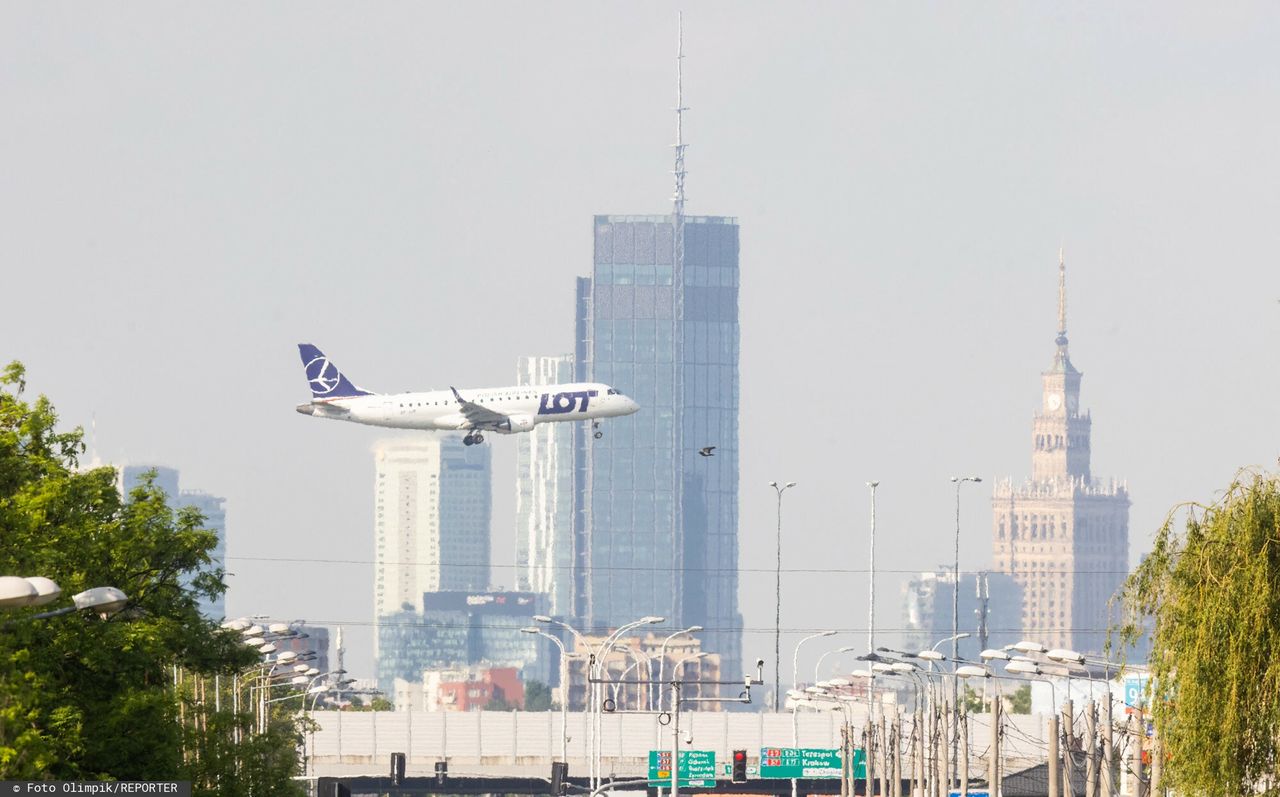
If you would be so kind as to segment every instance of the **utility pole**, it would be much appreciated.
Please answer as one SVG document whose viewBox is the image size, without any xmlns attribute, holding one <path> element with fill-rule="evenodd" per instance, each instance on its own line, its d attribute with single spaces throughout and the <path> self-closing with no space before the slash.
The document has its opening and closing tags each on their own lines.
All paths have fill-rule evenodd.
<svg viewBox="0 0 1280 797">
<path fill-rule="evenodd" d="M 1002 702 L 998 694 L 992 701 L 991 714 L 991 724 L 990 747 L 987 778 L 988 782 L 988 792 L 991 797 L 997 797 L 1001 791 L 999 787 L 999 768 L 998 764 L 1000 744 L 1000 731 L 1002 708 Z"/>
<path fill-rule="evenodd" d="M 1074 759 L 1074 733 L 1073 702 L 1068 694 L 1062 708 L 1062 724 L 1061 731 L 1063 742 L 1063 785 L 1062 789 L 1064 797 L 1074 797 L 1073 781 Z"/>
<path fill-rule="evenodd" d="M 1050 715 L 1047 721 L 1047 728 L 1046 733 L 1048 741 L 1048 788 L 1047 793 L 1048 797 L 1059 797 L 1060 793 L 1059 786 L 1061 781 L 1060 776 L 1060 765 L 1058 719 L 1056 715 Z"/>
<path fill-rule="evenodd" d="M 1104 773 L 1101 784 L 1102 797 L 1116 797 L 1114 779 L 1115 775 L 1113 741 L 1113 724 L 1111 695 L 1108 688 L 1103 706 L 1102 725 L 1102 741 Z"/>
<path fill-rule="evenodd" d="M 1096 712 L 1096 705 L 1092 697 L 1089 701 L 1085 718 L 1085 742 L 1087 746 L 1086 767 L 1086 797 L 1096 797 L 1096 782 L 1098 771 Z"/>
</svg>

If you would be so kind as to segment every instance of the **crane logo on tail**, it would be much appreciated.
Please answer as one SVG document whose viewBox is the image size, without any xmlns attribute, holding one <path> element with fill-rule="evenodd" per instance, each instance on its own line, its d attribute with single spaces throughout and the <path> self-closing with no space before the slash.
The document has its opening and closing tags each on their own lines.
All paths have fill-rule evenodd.
<svg viewBox="0 0 1280 797">
<path fill-rule="evenodd" d="M 306 363 L 305 368 L 306 376 L 314 394 L 318 396 L 330 393 L 336 388 L 341 380 L 341 375 L 336 366 L 331 363 L 327 357 L 319 356 Z"/>
</svg>

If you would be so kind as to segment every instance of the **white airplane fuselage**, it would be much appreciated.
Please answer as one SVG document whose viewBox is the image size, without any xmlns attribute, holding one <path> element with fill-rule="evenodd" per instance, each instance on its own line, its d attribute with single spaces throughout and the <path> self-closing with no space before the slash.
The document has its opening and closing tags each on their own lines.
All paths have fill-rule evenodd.
<svg viewBox="0 0 1280 797">
<path fill-rule="evenodd" d="M 477 430 L 509 434 L 528 431 L 537 425 L 552 422 L 591 420 L 629 415 L 637 411 L 638 405 L 631 399 L 602 383 L 573 383 L 553 385 L 447 390 L 390 394 L 373 394 L 329 399 L 318 397 L 295 408 L 302 414 L 380 427 L 421 430 Z M 500 420 L 476 422 L 464 415 L 458 394 L 468 402 L 506 417 Z"/>
</svg>

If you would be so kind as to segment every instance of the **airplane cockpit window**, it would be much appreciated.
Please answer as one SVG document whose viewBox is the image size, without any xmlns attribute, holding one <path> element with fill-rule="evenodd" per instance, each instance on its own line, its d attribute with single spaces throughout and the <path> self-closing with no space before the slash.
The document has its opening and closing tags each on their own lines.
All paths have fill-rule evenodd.
<svg viewBox="0 0 1280 797">
<path fill-rule="evenodd" d="M 610 387 L 607 391 L 607 395 L 620 395 L 619 391 L 615 389 L 611 388 Z"/>
</svg>

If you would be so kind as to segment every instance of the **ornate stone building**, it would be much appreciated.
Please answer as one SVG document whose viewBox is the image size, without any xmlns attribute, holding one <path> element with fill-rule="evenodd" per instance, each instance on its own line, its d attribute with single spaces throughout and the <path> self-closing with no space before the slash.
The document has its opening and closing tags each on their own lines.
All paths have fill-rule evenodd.
<svg viewBox="0 0 1280 797">
<path fill-rule="evenodd" d="M 993 550 L 995 571 L 1011 574 L 1022 588 L 1021 638 L 1082 652 L 1102 652 L 1110 619 L 1108 603 L 1124 581 L 1128 570 L 1128 491 L 1121 482 L 1096 480 L 1090 471 L 1091 415 L 1080 409 L 1079 394 L 1082 375 L 1069 360 L 1065 321 L 1065 266 L 1060 261 L 1057 348 L 1051 368 L 1042 374 L 1042 407 L 1033 420 L 1031 478 L 1017 486 L 1009 478 L 995 485 L 993 501 Z"/>
</svg>

